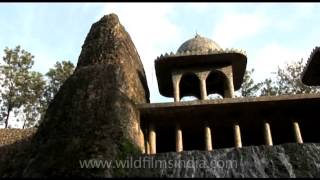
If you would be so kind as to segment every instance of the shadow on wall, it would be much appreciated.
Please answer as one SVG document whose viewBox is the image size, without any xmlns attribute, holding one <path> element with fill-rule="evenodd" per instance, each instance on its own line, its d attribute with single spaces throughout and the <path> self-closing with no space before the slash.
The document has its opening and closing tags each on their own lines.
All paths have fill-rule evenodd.
<svg viewBox="0 0 320 180">
<path fill-rule="evenodd" d="M 138 70 L 137 71 L 139 78 L 140 81 L 143 86 L 145 94 L 145 96 L 147 103 L 150 103 L 150 94 L 148 86 L 147 81 L 144 74 L 146 74 Z"/>
<path fill-rule="evenodd" d="M 31 152 L 36 150 L 32 149 L 31 143 L 33 136 L 34 138 L 34 133 L 33 135 L 17 141 L 11 144 L 4 145 L 0 146 L 0 177 L 22 177 L 23 170 L 27 167 L 28 163 L 31 158 Z"/>
</svg>

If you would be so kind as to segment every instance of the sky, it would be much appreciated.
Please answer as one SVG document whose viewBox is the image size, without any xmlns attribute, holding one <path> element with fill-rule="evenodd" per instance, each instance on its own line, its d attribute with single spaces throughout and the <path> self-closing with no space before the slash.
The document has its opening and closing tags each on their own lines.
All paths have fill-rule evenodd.
<svg viewBox="0 0 320 180">
<path fill-rule="evenodd" d="M 76 64 L 83 44 L 92 24 L 96 22 L 104 15 L 114 13 L 118 15 L 120 22 L 130 35 L 136 47 L 144 66 L 150 91 L 150 99 L 151 103 L 160 102 L 172 102 L 173 98 L 165 98 L 159 94 L 154 66 L 154 61 L 156 57 L 167 52 L 176 52 L 180 45 L 187 40 L 194 37 L 196 33 L 213 40 L 223 48 L 236 48 L 245 50 L 247 54 L 247 69 L 255 68 L 253 79 L 258 82 L 272 76 L 271 72 L 276 71 L 277 67 L 302 58 L 306 61 L 315 46 L 319 46 L 320 34 L 320 3 L 315 3 L 0 3 L 0 56 L 3 57 L 5 47 L 12 48 L 18 45 L 35 56 L 33 69 L 45 74 L 57 61 L 69 60 Z"/>
</svg>

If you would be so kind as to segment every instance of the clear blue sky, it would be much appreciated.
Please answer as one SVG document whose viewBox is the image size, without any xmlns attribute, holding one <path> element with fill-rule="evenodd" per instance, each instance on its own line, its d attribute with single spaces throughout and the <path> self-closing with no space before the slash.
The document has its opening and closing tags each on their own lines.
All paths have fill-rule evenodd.
<svg viewBox="0 0 320 180">
<path fill-rule="evenodd" d="M 246 51 L 248 58 L 248 68 L 255 68 L 254 79 L 258 81 L 271 76 L 271 72 L 276 70 L 277 66 L 281 66 L 286 62 L 298 60 L 302 58 L 306 60 L 315 46 L 319 46 L 320 34 L 320 3 L 314 3 L 191 3 L 99 3 L 0 3 L 0 55 L 3 56 L 3 51 L 5 47 L 13 48 L 18 45 L 35 55 L 35 62 L 34 69 L 43 73 L 47 72 L 49 68 L 53 66 L 56 61 L 69 60 L 76 64 L 85 38 L 92 24 L 97 21 L 104 15 L 113 12 L 119 16 L 120 21 L 129 33 L 135 44 L 144 65 L 151 94 L 151 102 L 173 101 L 159 95 L 154 69 L 154 59 L 162 53 L 175 52 L 183 42 L 193 37 L 196 32 L 217 42 L 222 48 L 238 48 Z"/>
</svg>

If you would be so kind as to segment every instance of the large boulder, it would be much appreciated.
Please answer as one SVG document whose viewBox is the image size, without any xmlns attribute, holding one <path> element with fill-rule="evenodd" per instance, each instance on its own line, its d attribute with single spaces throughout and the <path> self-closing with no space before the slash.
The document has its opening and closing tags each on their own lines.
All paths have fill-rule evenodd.
<svg viewBox="0 0 320 180">
<path fill-rule="evenodd" d="M 139 117 L 139 111 L 136 107 L 136 104 L 149 102 L 149 93 L 145 73 L 140 58 L 134 45 L 129 35 L 119 21 L 118 17 L 114 13 L 103 17 L 97 22 L 93 24 L 87 36 L 82 49 L 75 72 L 65 82 L 49 106 L 44 119 L 37 132 L 32 140 L 32 149 L 26 167 L 20 175 L 26 177 L 68 176 L 97 177 L 104 177 L 121 176 L 122 171 L 118 170 L 101 168 L 99 169 L 85 169 L 80 167 L 79 161 L 89 159 L 96 159 L 109 160 L 122 159 L 131 154 L 140 153 L 144 149 L 143 136 L 140 126 Z"/>
</svg>

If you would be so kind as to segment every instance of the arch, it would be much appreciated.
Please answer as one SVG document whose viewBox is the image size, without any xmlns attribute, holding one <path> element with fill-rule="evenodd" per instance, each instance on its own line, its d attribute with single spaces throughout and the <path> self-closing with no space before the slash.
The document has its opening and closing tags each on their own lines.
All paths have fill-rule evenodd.
<svg viewBox="0 0 320 180">
<path fill-rule="evenodd" d="M 182 75 L 179 85 L 180 91 L 180 99 L 181 99 L 186 96 L 192 96 L 198 98 L 196 99 L 200 99 L 200 81 L 198 77 L 195 73 L 191 72 L 187 72 Z"/>
<path fill-rule="evenodd" d="M 224 72 L 217 70 L 212 70 L 209 74 L 206 80 L 206 84 L 208 97 L 212 97 L 211 93 L 212 94 L 217 94 L 223 96 L 221 97 L 225 97 L 225 89 L 229 88 L 227 86 L 228 78 L 225 74 Z"/>
</svg>

